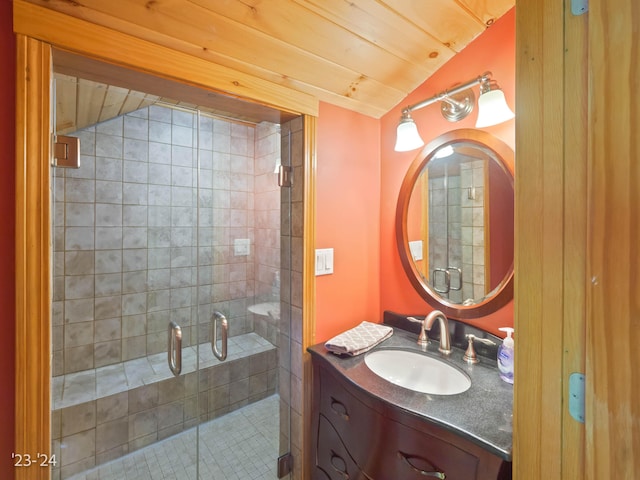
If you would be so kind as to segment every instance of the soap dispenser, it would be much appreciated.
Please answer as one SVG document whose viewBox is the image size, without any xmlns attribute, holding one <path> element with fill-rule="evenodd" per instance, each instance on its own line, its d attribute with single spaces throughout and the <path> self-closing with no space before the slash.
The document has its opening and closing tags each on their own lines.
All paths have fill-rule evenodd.
<svg viewBox="0 0 640 480">
<path fill-rule="evenodd" d="M 502 344 L 498 347 L 497 361 L 500 378 L 507 383 L 514 384 L 514 342 L 512 335 L 515 329 L 508 327 L 503 327 L 498 329 L 507 333 L 507 337 L 504 339 Z"/>
</svg>

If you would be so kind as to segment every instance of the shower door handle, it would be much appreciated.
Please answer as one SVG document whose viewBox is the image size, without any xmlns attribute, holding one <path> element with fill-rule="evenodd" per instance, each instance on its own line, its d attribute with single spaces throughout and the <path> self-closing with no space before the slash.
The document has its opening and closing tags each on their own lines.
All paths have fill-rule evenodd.
<svg viewBox="0 0 640 480">
<path fill-rule="evenodd" d="M 449 266 L 448 268 L 447 266 L 447 271 L 452 272 L 456 272 L 458 275 L 458 286 L 456 287 L 450 286 L 450 289 L 453 290 L 458 291 L 462 289 L 463 281 L 463 274 L 461 269 L 456 267 Z"/>
<path fill-rule="evenodd" d="M 228 330 L 228 322 L 225 316 L 221 312 L 215 311 L 211 318 L 212 328 L 211 345 L 213 353 L 220 361 L 224 361 L 227 356 Z M 217 326 L 219 319 L 222 326 L 221 338 L 222 346 L 221 344 L 222 352 L 218 351 L 217 346 Z"/>
<path fill-rule="evenodd" d="M 168 361 L 169 367 L 174 376 L 178 376 L 181 372 L 182 352 L 182 334 L 181 327 L 173 321 L 169 322 L 168 335 Z"/>
<path fill-rule="evenodd" d="M 443 268 L 434 268 L 432 272 L 432 279 L 431 283 L 432 287 L 437 293 L 441 293 L 445 294 L 450 291 L 450 270 Z M 438 288 L 437 283 L 437 273 L 444 273 L 444 288 Z"/>
</svg>

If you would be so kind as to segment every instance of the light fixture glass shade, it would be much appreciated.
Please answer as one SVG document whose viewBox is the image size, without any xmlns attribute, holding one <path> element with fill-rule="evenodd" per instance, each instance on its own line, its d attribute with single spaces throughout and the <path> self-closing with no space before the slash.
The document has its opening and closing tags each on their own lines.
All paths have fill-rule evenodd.
<svg viewBox="0 0 640 480">
<path fill-rule="evenodd" d="M 494 89 L 481 94 L 478 99 L 478 115 L 476 123 L 476 128 L 482 128 L 498 124 L 514 118 L 515 114 L 511 110 L 507 104 L 503 91 L 499 89 Z"/>
<path fill-rule="evenodd" d="M 416 149 L 424 145 L 424 142 L 418 132 L 416 124 L 410 116 L 406 113 L 401 119 L 397 129 L 396 143 L 394 149 L 395 151 L 402 152 Z"/>
<path fill-rule="evenodd" d="M 449 144 L 450 145 L 446 145 L 435 152 L 434 157 L 435 158 L 445 158 L 454 154 L 454 148 Z"/>
</svg>

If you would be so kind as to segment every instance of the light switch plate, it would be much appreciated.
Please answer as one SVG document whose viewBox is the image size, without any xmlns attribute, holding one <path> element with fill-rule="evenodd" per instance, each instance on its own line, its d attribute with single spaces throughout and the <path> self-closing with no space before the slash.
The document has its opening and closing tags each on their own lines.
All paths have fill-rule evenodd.
<svg viewBox="0 0 640 480">
<path fill-rule="evenodd" d="M 423 259 L 423 244 L 422 240 L 418 240 L 414 241 L 409 241 L 409 246 L 412 257 L 414 261 L 419 261 Z"/>
<path fill-rule="evenodd" d="M 315 264 L 315 270 L 316 276 L 322 275 L 333 274 L 333 248 L 328 248 L 326 249 L 316 249 L 315 252 L 316 261 Z"/>
</svg>

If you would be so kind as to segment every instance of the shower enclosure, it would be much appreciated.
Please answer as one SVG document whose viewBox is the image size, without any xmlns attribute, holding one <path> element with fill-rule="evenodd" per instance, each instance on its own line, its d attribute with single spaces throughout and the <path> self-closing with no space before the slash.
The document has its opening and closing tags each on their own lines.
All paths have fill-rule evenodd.
<svg viewBox="0 0 640 480">
<path fill-rule="evenodd" d="M 80 160 L 78 168 L 52 167 L 53 298 L 52 305 L 52 450 L 58 461 L 51 478 L 116 478 L 124 473 L 127 478 L 276 478 L 277 457 L 289 452 L 289 322 L 289 267 L 290 189 L 278 186 L 278 170 L 289 161 L 290 126 L 266 122 L 255 124 L 220 118 L 196 107 L 178 107 L 156 97 L 56 73 L 56 133 L 79 138 Z M 98 119 L 75 113 L 76 123 L 66 127 L 64 94 L 102 104 Z"/>
</svg>

